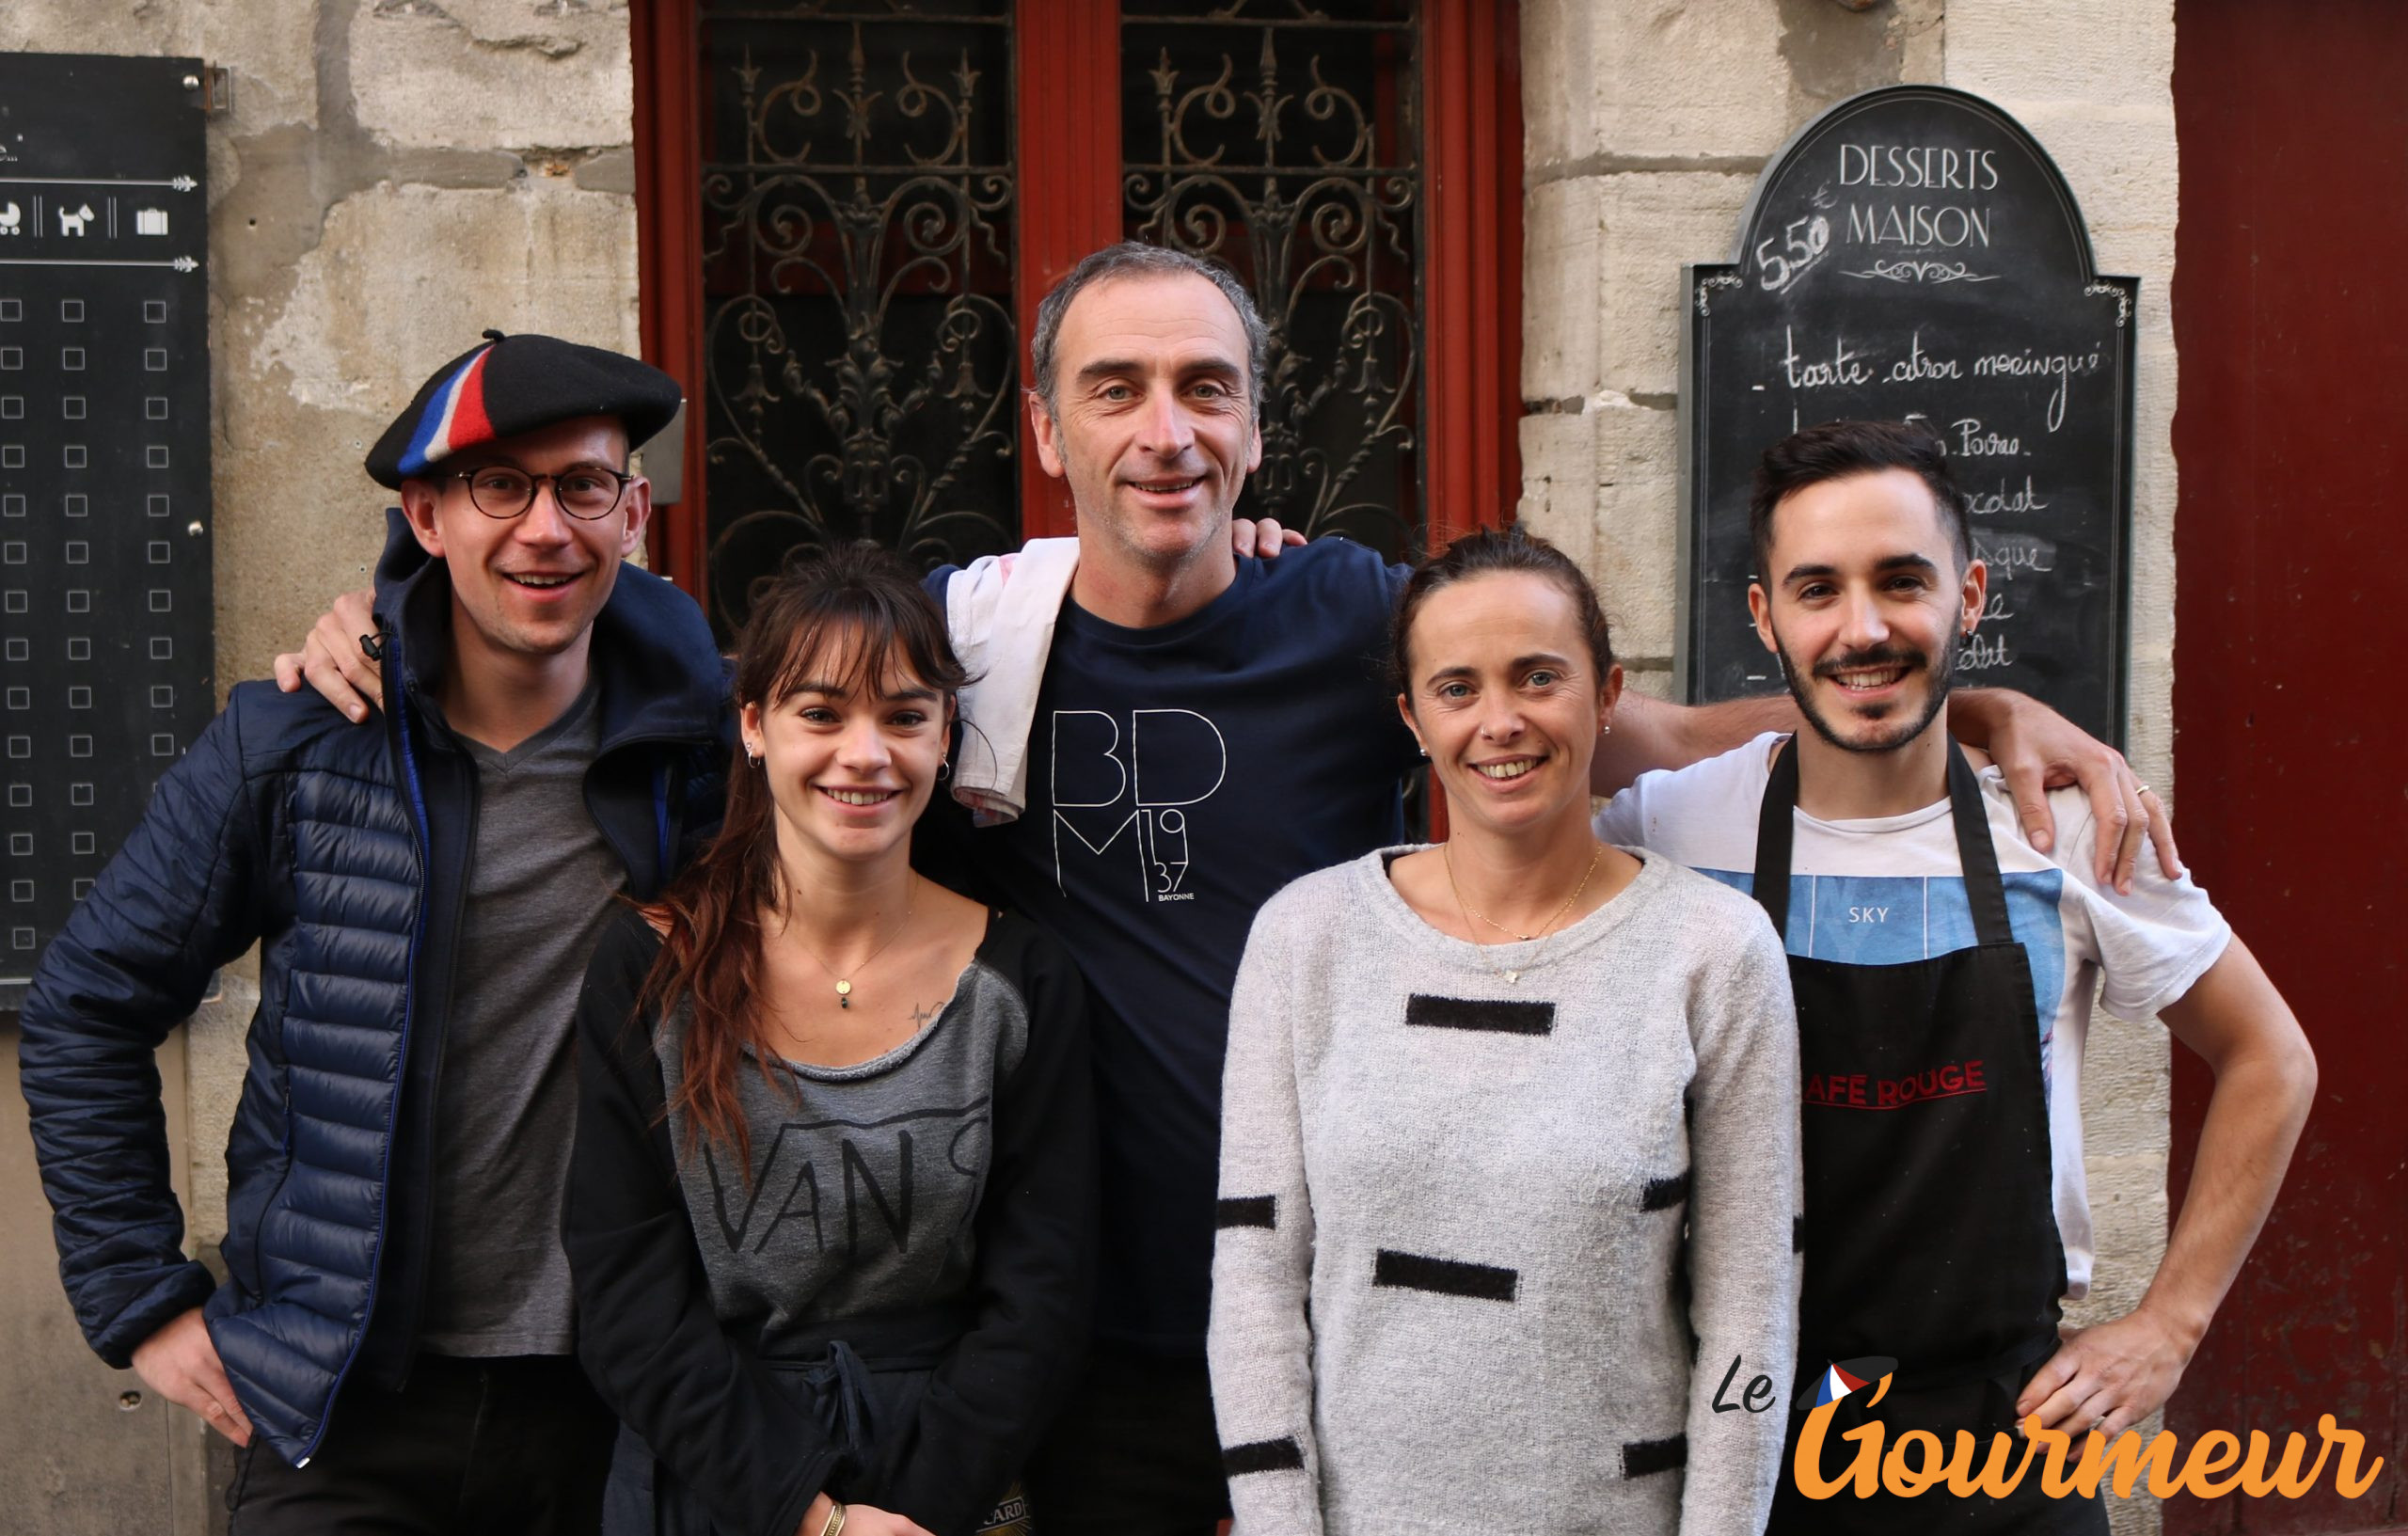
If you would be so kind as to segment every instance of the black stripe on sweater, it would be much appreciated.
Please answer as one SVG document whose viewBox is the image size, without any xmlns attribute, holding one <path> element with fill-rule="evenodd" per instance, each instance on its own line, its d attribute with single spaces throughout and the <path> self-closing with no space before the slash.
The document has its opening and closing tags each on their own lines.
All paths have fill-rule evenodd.
<svg viewBox="0 0 2408 1536">
<path fill-rule="evenodd" d="M 1473 1299 L 1513 1302 L 1519 1282 L 1516 1270 L 1384 1249 L 1377 1252 L 1373 1280 L 1375 1287 L 1411 1289 Z"/>
<path fill-rule="evenodd" d="M 1276 1229 L 1276 1196 L 1263 1196 L 1251 1197 L 1219 1198 L 1216 1208 L 1216 1228 L 1250 1227 L 1267 1229 Z"/>
<path fill-rule="evenodd" d="M 1628 1443 L 1623 1447 L 1624 1477 L 1633 1479 L 1685 1467 L 1688 1460 L 1688 1450 L 1686 1433 L 1680 1433 L 1665 1439 Z"/>
<path fill-rule="evenodd" d="M 1672 1178 L 1651 1180 L 1645 1186 L 1642 1198 L 1642 1211 L 1651 1212 L 1678 1207 L 1687 1200 L 1689 1189 L 1689 1173 L 1686 1173 Z"/>
<path fill-rule="evenodd" d="M 1271 1471 L 1302 1469 L 1304 1463 L 1299 1443 L 1291 1436 L 1225 1448 L 1221 1453 L 1225 1474 L 1231 1477 Z"/>
<path fill-rule="evenodd" d="M 1552 1033 L 1555 1010 L 1553 1003 L 1453 999 L 1415 993 L 1409 998 L 1405 1020 L 1406 1025 L 1529 1036 L 1545 1036 Z"/>
</svg>

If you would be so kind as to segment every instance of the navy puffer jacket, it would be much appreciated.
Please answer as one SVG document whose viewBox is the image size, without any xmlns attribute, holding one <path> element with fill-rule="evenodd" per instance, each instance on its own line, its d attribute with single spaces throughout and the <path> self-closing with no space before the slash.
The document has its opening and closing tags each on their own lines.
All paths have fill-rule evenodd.
<svg viewBox="0 0 2408 1536">
<path fill-rule="evenodd" d="M 411 704 L 354 726 L 316 694 L 246 683 L 158 786 L 144 818 L 43 956 L 22 1015 L 22 1079 L 70 1298 L 88 1342 L 113 1367 L 165 1322 L 198 1303 L 244 1410 L 275 1450 L 298 1465 L 315 1451 L 340 1385 L 354 1372 L 386 1386 L 403 1379 L 413 1348 L 430 1237 L 426 1163 L 473 826 L 475 766 Z M 652 895 L 716 827 L 722 806 L 730 728 L 724 669 L 700 610 L 666 581 L 625 566 L 594 631 L 602 742 L 584 799 L 639 896 Z M 259 942 L 261 1001 L 248 1032 L 248 1065 L 228 1148 L 226 1284 L 183 1256 L 153 1052 L 199 1002 L 210 976 Z M 376 609 L 387 633 L 386 698 L 414 702 L 439 675 L 452 609 L 446 566 L 422 560 L 396 513 Z"/>
</svg>

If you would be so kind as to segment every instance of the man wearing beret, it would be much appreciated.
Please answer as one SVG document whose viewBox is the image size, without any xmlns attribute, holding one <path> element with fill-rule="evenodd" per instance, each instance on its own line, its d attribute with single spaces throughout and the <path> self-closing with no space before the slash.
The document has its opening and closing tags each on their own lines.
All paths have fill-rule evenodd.
<svg viewBox="0 0 2408 1536">
<path fill-rule="evenodd" d="M 356 724 L 317 695 L 247 683 L 158 786 L 148 813 L 44 956 L 23 1013 L 22 1076 L 71 1301 L 93 1349 L 244 1447 L 230 1497 L 244 1536 L 368 1527 L 392 1531 L 593 1531 L 614 1428 L 574 1361 L 568 1271 L 556 1234 L 574 1103 L 569 1025 L 585 959 L 617 893 L 651 896 L 717 822 L 726 754 L 723 670 L 700 612 L 665 582 L 626 565 L 651 512 L 647 483 L 627 471 L 629 450 L 667 425 L 680 401 L 674 381 L 632 358 L 548 338 L 493 333 L 429 380 L 367 458 L 423 557 L 379 588 L 376 651 L 388 711 Z M 183 1254 L 152 1052 L 224 966 L 258 942 L 261 988 L 230 1145 L 224 1282 Z"/>
</svg>

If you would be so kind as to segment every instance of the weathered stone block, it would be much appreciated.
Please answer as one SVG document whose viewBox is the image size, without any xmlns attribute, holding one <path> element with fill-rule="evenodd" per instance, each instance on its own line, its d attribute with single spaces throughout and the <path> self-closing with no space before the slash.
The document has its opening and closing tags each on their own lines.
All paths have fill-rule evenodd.
<svg viewBox="0 0 2408 1536">
<path fill-rule="evenodd" d="M 2162 1119 L 2169 1112 L 2171 1089 L 2169 1035 L 2155 1017 L 2127 1021 L 2099 1007 L 2094 1009 L 2085 1053 L 2083 1087 L 2086 1159 L 2094 1168 L 2110 1160 L 2162 1155 L 2164 1140 Z M 2106 1187 L 2120 1197 L 2136 1192 L 2130 1183 L 2110 1180 Z M 2138 1192 L 2162 1197 L 2162 1180 L 2144 1184 Z"/>
<path fill-rule="evenodd" d="M 1675 420 L 1671 411 L 1636 407 L 1624 402 L 1525 417 L 1522 433 L 1526 485 L 1521 515 L 1528 527 L 1567 549 L 1591 576 L 1613 626 L 1615 649 L 1628 666 L 1669 666 L 1678 598 L 1675 576 L 1678 525 L 1673 479 Z"/>
<path fill-rule="evenodd" d="M 260 4 L 255 0 L 200 0 L 197 7 L 198 57 L 233 71 L 233 112 L 222 126 L 228 134 L 238 135 L 286 123 L 317 124 L 318 88 L 314 29 L 308 23 L 315 8 Z"/>
<path fill-rule="evenodd" d="M 219 416 L 229 441 L 241 443 L 241 451 L 219 454 L 214 468 L 216 592 L 216 653 L 221 691 L 237 681 L 269 675 L 276 654 L 297 648 L 326 604 L 340 593 L 369 586 L 384 536 L 382 511 L 393 496 L 367 479 L 361 467 L 367 448 L 386 422 L 364 412 L 318 409 L 303 404 L 266 379 L 226 385 Z"/>
<path fill-rule="evenodd" d="M 1596 536 L 1594 482 L 1595 433 L 1576 409 L 1567 411 L 1551 409 L 1525 414 L 1518 426 L 1523 491 L 1516 514 L 1518 522 L 1555 543 L 1595 578 L 1593 549 Z"/>
<path fill-rule="evenodd" d="M 1599 154 L 1645 159 L 1765 155 L 1777 147 L 1788 132 L 1789 73 L 1782 54 L 1782 30 L 1777 9 L 1757 0 L 1657 0 L 1603 7 L 1587 0 L 1533 0 L 1522 11 L 1528 164 L 1533 172 Z"/>
<path fill-rule="evenodd" d="M 2093 230 L 2154 227 L 2172 230 L 2178 212 L 2178 159 L 2171 103 L 2158 106 L 2099 107 L 2088 103 L 2000 99 L 2000 104 L 2024 124 L 2056 163 L 2074 193 L 2083 216 Z"/>
<path fill-rule="evenodd" d="M 2170 0 L 1951 0 L 1946 11 L 1946 66 L 1950 84 L 1997 99 L 2076 101 L 2094 106 L 2169 106 L 2175 35 Z"/>
<path fill-rule="evenodd" d="M 1669 403 L 1677 392 L 1683 262 L 1726 260 L 1754 177 L 1747 173 L 1638 172 L 1549 183 L 1531 190 L 1525 305 L 1524 396 L 1538 399 L 1609 394 Z"/>
<path fill-rule="evenodd" d="M 2125 1314 L 2139 1303 L 2163 1254 L 2168 1207 L 2164 1193 L 2165 1159 L 2162 1152 L 2089 1160 L 2088 1166 L 2097 1259 L 2091 1291 L 2079 1306 L 2068 1308 L 2068 1320 L 2085 1326 Z"/>
<path fill-rule="evenodd" d="M 633 352 L 637 343 L 634 214 L 626 198 L 578 192 L 562 182 L 532 181 L 514 189 L 452 191 L 381 184 L 340 201 L 329 211 L 322 242 L 300 261 L 292 294 L 265 332 L 255 362 L 287 371 L 294 398 L 317 408 L 361 412 L 380 427 L 436 367 L 473 344 L 482 329 L 535 330 Z"/>
<path fill-rule="evenodd" d="M 359 123 L 386 142 L 400 147 L 492 149 L 605 147 L 628 143 L 632 136 L 632 90 L 627 14 L 624 4 L 573 9 L 502 0 L 357 0 L 350 30 L 350 71 Z"/>
<path fill-rule="evenodd" d="M 191 55 L 198 50 L 193 13 L 183 8 L 154 5 L 143 0 L 13 0 L 0 10 L 0 48 L 12 52 L 103 52 L 137 55 Z"/>
<path fill-rule="evenodd" d="M 260 996 L 255 980 L 229 974 L 216 995 L 205 1001 L 186 1025 L 185 1092 L 192 1159 L 186 1210 L 188 1240 L 197 1246 L 213 1246 L 223 1240 L 226 1228 L 227 1169 L 224 1153 L 247 1062 L 246 1044 L 249 1023 Z"/>
<path fill-rule="evenodd" d="M 1593 389 L 1601 309 L 1607 287 L 1602 270 L 1604 178 L 1579 178 L 1533 185 L 1524 204 L 1524 243 L 1522 396 L 1529 401 L 1580 397 Z"/>
</svg>

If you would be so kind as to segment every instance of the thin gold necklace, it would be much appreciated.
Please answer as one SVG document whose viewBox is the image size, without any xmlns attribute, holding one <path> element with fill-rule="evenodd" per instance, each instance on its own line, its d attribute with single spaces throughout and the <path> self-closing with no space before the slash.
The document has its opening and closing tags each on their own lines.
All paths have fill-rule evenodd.
<svg viewBox="0 0 2408 1536">
<path fill-rule="evenodd" d="M 1451 867 L 1450 841 L 1440 845 L 1443 863 L 1449 877 L 1450 885 L 1460 909 L 1465 912 L 1466 928 L 1474 918 L 1524 942 L 1543 939 L 1540 949 L 1521 967 L 1504 971 L 1490 964 L 1482 955 L 1482 966 L 1511 984 L 1517 984 L 1523 970 L 1535 968 L 1542 962 L 1554 927 L 1571 909 L 1585 890 L 1602 858 L 1604 845 L 1596 845 L 1590 863 L 1577 885 L 1535 934 L 1517 934 L 1471 909 L 1464 897 Z"/>
<path fill-rule="evenodd" d="M 832 980 L 841 1008 L 849 1008 L 853 984 L 848 976 L 840 975 L 809 945 L 803 942 L 789 922 L 786 931 L 788 937 L 811 958 Z M 896 928 L 874 950 L 851 970 L 855 975 L 865 970 L 909 927 L 915 904 L 919 878 L 914 874 L 911 880 L 905 911 Z"/>
</svg>

